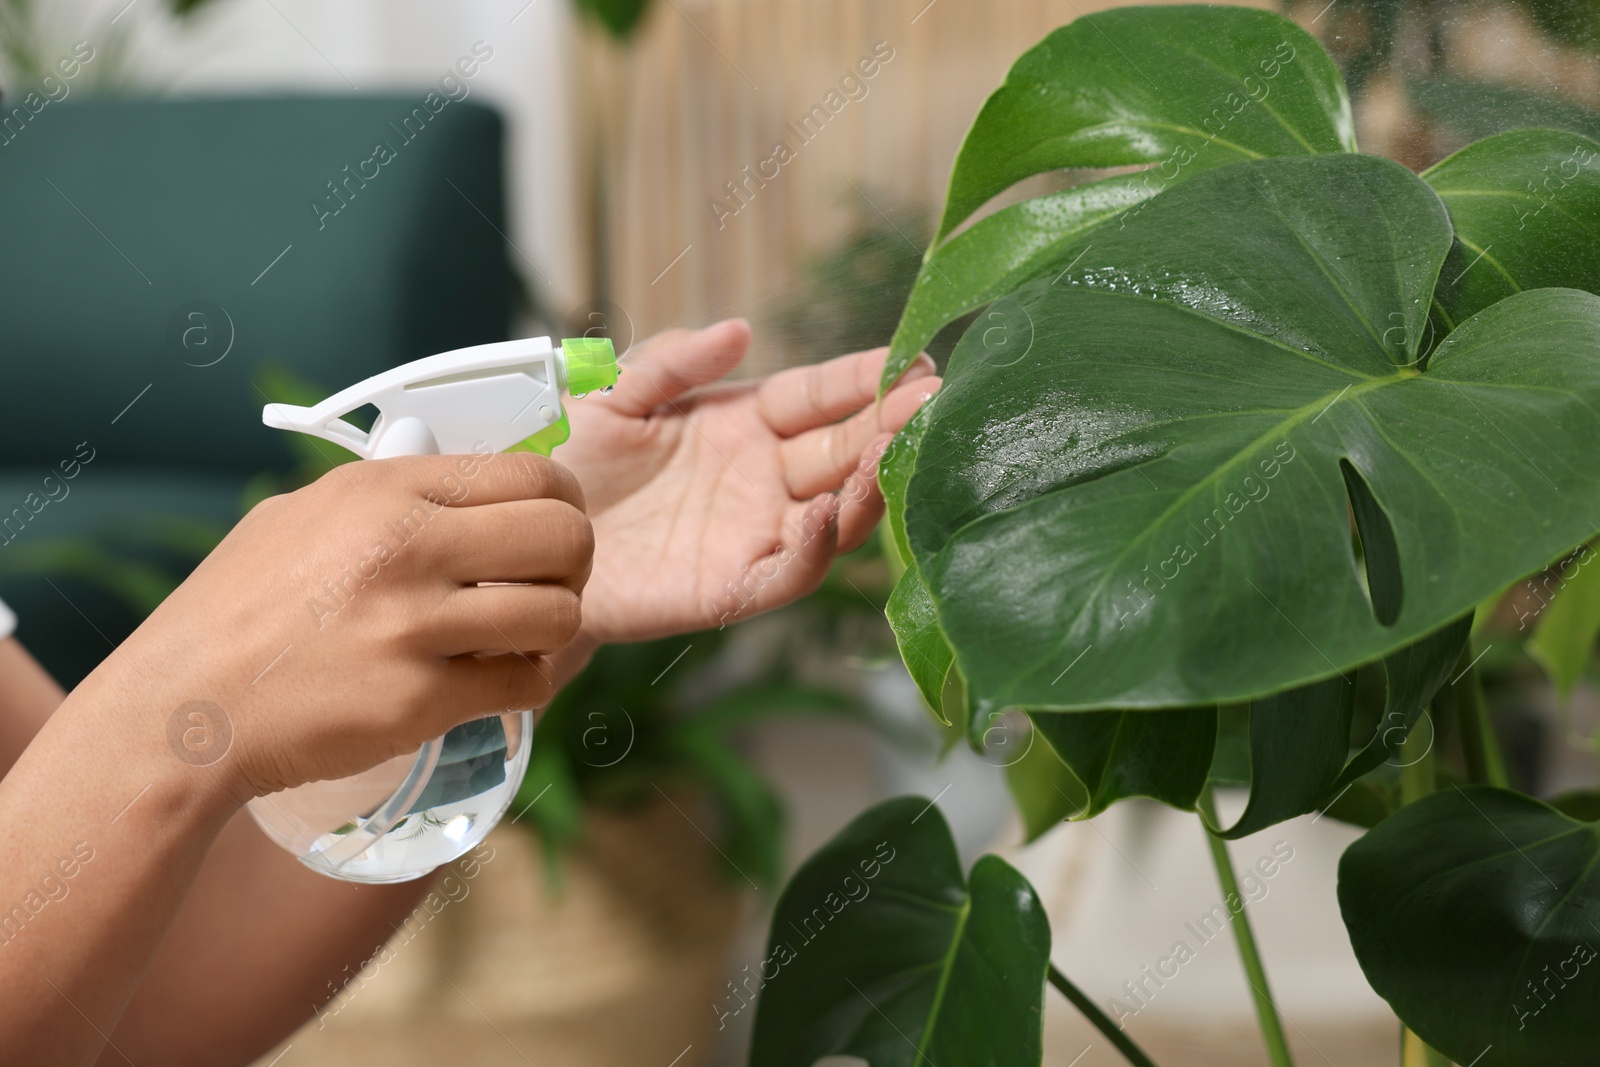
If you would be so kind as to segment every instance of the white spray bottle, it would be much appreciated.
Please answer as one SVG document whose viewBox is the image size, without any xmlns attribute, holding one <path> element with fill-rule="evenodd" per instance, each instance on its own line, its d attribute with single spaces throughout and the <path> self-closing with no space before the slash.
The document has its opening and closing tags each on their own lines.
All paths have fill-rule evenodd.
<svg viewBox="0 0 1600 1067">
<path fill-rule="evenodd" d="M 417 879 L 475 847 L 500 820 L 517 792 L 528 763 L 533 722 L 530 710 L 468 722 L 417 750 L 347 779 L 316 782 L 251 800 L 248 808 L 266 834 L 318 873 L 353 882 L 388 883 Z M 262 414 L 265 425 L 319 436 L 370 460 L 405 455 L 480 453 L 525 450 L 547 455 L 570 436 L 561 393 L 579 397 L 593 391 L 610 392 L 619 372 L 611 342 L 603 338 L 564 339 L 558 348 L 546 337 L 482 345 L 429 356 L 369 378 L 309 408 L 269 403 Z M 381 412 L 367 433 L 342 418 L 367 404 Z"/>
</svg>

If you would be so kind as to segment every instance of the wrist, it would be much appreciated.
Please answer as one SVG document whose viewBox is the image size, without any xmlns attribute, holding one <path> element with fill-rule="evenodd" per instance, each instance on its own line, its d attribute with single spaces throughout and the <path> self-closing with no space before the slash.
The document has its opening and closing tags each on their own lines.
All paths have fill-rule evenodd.
<svg viewBox="0 0 1600 1067">
<path fill-rule="evenodd" d="M 252 795 L 233 744 L 233 722 L 224 710 L 212 702 L 187 699 L 162 682 L 168 679 L 142 669 L 120 648 L 67 697 L 49 723 L 76 749 L 100 754 L 92 765 L 116 768 L 118 778 L 125 778 L 147 792 L 144 798 L 181 824 L 224 822 Z"/>
</svg>

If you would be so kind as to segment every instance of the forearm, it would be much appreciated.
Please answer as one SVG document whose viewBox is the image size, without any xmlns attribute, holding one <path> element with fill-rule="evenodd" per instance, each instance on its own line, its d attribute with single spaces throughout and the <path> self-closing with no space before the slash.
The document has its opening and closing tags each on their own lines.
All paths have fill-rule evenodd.
<svg viewBox="0 0 1600 1067">
<path fill-rule="evenodd" d="M 15 638 L 0 639 L 0 778 L 6 774 L 66 695 L 61 688 Z"/>
<path fill-rule="evenodd" d="M 166 746 L 167 711 L 152 689 L 127 683 L 123 673 L 103 670 L 90 677 L 51 717 L 0 784 L 0 812 L 5 812 L 0 848 L 0 992 L 9 1008 L 0 1015 L 0 1045 L 30 1064 L 86 1064 L 94 1061 L 130 998 L 212 842 L 237 804 L 220 771 L 183 764 Z"/>
<path fill-rule="evenodd" d="M 223 829 L 111 1039 L 117 1048 L 104 1050 L 102 1064 L 158 1063 L 168 1067 L 219 1067 L 249 1064 L 294 1032 L 349 981 L 436 884 L 432 877 L 398 885 L 372 886 L 335 881 L 309 870 L 258 831 L 247 813 L 241 812 Z"/>
<path fill-rule="evenodd" d="M 124 1063 L 123 1054 L 136 1063 L 159 1062 L 170 1067 L 248 1064 L 287 1037 L 341 990 L 438 884 L 438 877 L 384 887 L 338 882 L 310 871 L 263 835 L 243 811 L 222 831 L 124 1015 L 101 1062 L 108 1067 Z M 583 635 L 549 659 L 554 683 L 562 686 L 585 667 L 598 644 Z M 251 960 L 248 980 L 240 973 L 239 960 Z"/>
</svg>

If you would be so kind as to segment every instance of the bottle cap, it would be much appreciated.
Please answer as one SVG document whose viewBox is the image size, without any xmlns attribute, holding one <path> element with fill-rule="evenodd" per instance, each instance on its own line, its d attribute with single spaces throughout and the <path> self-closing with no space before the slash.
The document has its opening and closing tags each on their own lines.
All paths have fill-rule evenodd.
<svg viewBox="0 0 1600 1067">
<path fill-rule="evenodd" d="M 575 397 L 612 386 L 618 381 L 617 357 L 611 340 L 604 337 L 563 338 L 561 348 L 565 366 L 568 392 Z"/>
</svg>

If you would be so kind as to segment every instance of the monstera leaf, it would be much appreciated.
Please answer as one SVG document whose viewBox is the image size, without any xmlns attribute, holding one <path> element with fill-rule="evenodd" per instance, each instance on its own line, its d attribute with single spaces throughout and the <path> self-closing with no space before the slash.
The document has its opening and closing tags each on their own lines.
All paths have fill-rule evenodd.
<svg viewBox="0 0 1600 1067">
<path fill-rule="evenodd" d="M 1245 810 L 1231 827 L 1211 827 L 1221 837 L 1236 839 L 1326 806 L 1362 777 L 1392 758 L 1432 697 L 1445 684 L 1467 642 L 1470 614 L 1376 664 L 1384 680 L 1383 703 L 1372 738 L 1351 754 L 1349 742 L 1355 693 L 1353 672 L 1252 701 L 1246 711 L 1249 798 Z M 1179 809 L 1193 810 L 1206 781 L 1237 783 L 1229 768 L 1217 766 L 1218 716 L 1212 708 L 1153 711 L 1033 712 L 1032 723 L 1064 766 L 1053 781 L 1037 760 L 1023 772 L 1009 775 L 1031 838 L 1046 829 L 1044 819 L 1090 818 L 1120 800 L 1135 796 L 1157 799 Z"/>
<path fill-rule="evenodd" d="M 1034 713 L 1032 723 L 1088 794 L 1068 815 L 1074 818 L 1090 818 L 1119 800 L 1135 796 L 1149 797 L 1181 809 L 1192 809 L 1205 785 L 1215 746 L 1217 726 L 1215 710 L 1202 708 L 1152 712 L 1106 712 L 1073 714 Z"/>
<path fill-rule="evenodd" d="M 1392 815 L 1345 851 L 1339 866 L 1339 902 L 1355 953 L 1370 983 L 1413 1031 L 1457 1063 L 1491 1067 L 1584 1067 L 1595 1063 L 1594 989 L 1600 974 L 1600 824 L 1578 821 L 1536 800 L 1503 790 L 1473 785 L 1432 794 Z"/>
<path fill-rule="evenodd" d="M 1017 60 L 1001 87 L 987 101 L 958 152 L 937 237 L 941 239 L 991 197 L 1031 174 L 1064 167 L 1109 167 L 1216 153 L 1221 164 L 1270 155 L 1347 151 L 1355 148 L 1350 110 L 1337 69 L 1316 41 L 1287 18 L 1259 10 L 1198 5 L 1182 7 L 1136 7 L 1091 14 L 1059 29 Z"/>
<path fill-rule="evenodd" d="M 1450 329 L 1471 315 L 1512 294 L 1539 287 L 1568 287 L 1600 292 L 1600 143 L 1576 133 L 1539 129 L 1524 129 L 1496 135 L 1468 146 L 1422 174 L 1447 205 L 1457 240 L 1440 276 L 1436 297 L 1442 327 Z"/>
<path fill-rule="evenodd" d="M 1354 151 L 1350 105 L 1336 66 L 1311 36 L 1290 21 L 1270 12 L 1230 7 L 1130 7 L 1091 14 L 1057 30 L 1019 59 L 971 127 L 956 160 L 938 233 L 892 344 L 883 384 L 892 383 L 941 326 L 1075 255 L 1091 230 L 1172 184 L 1218 166 L 1268 156 Z M 1030 175 L 1062 168 L 1098 168 L 1150 163 L 1143 173 L 1106 180 L 1006 208 L 942 245 L 954 228 L 992 197 Z"/>
<path fill-rule="evenodd" d="M 750 1062 L 769 1067 L 807 1067 L 822 1056 L 856 1056 L 874 1067 L 919 1067 L 923 1064 L 982 1064 L 997 1067 L 1037 1067 L 1042 1057 L 1042 998 L 1050 945 L 1049 923 L 1030 884 L 1001 858 L 985 855 L 964 878 L 953 840 L 939 809 L 923 798 L 905 797 L 883 803 L 860 816 L 802 865 L 785 890 L 773 918 L 767 954 L 760 967 L 760 993 Z"/>
<path fill-rule="evenodd" d="M 1523 291 L 1466 321 L 1422 361 L 1430 300 L 1453 234 L 1440 199 L 1401 166 L 1369 156 L 1258 160 L 1206 173 L 1158 196 L 1057 278 L 1025 287 L 997 308 L 1030 334 L 1024 354 L 988 360 L 977 325 L 960 343 L 932 409 L 905 493 L 905 537 L 979 714 L 1005 705 L 1066 710 L 1154 708 L 1245 701 L 1325 678 L 1406 647 L 1465 613 L 1513 577 L 1536 569 L 1597 529 L 1600 467 L 1582 461 L 1600 442 L 1600 298 L 1572 290 Z M 1361 558 L 1351 550 L 1350 514 L 1360 528 Z"/>
</svg>

